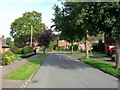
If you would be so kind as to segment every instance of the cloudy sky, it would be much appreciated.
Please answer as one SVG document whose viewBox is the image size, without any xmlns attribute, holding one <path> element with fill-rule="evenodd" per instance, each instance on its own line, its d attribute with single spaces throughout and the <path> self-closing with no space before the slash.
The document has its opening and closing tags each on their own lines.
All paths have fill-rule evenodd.
<svg viewBox="0 0 120 90">
<path fill-rule="evenodd" d="M 9 35 L 10 29 L 10 25 L 13 21 L 14 23 L 14 20 L 22 16 L 22 14 L 28 11 L 30 11 L 30 12 L 34 10 L 35 11 L 42 13 L 42 22 L 46 24 L 47 27 L 50 27 L 52 25 L 51 20 L 54 16 L 52 15 L 54 12 L 54 10 L 52 8 L 54 4 L 56 4 L 60 5 L 60 1 L 59 3 L 58 0 L 0 0 L 0 36 L 3 35 L 5 35 L 7 37 L 11 36 Z"/>
</svg>

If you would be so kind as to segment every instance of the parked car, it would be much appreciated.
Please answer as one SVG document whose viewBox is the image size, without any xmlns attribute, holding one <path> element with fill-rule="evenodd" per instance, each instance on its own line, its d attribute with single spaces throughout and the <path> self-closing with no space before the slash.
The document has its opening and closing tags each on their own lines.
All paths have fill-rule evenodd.
<svg viewBox="0 0 120 90">
<path fill-rule="evenodd" d="M 106 44 L 105 47 L 105 53 L 107 56 L 111 56 L 115 53 L 116 49 L 116 48 L 115 44 Z"/>
</svg>

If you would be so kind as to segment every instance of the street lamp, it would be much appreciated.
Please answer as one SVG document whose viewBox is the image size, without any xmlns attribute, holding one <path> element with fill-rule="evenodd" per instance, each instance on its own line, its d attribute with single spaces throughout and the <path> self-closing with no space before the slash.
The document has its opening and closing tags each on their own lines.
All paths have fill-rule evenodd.
<svg viewBox="0 0 120 90">
<path fill-rule="evenodd" d="M 31 38 L 30 45 L 32 48 L 32 37 L 33 31 L 33 27 L 29 22 L 28 25 L 30 26 L 31 34 Z"/>
<path fill-rule="evenodd" d="M 32 38 L 33 30 L 33 26 L 31 25 L 30 24 L 31 28 L 31 41 L 30 45 L 32 48 Z"/>
</svg>

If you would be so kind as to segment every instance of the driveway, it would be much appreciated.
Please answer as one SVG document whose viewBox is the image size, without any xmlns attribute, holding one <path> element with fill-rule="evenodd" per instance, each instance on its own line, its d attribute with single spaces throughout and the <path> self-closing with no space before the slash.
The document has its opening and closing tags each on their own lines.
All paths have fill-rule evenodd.
<svg viewBox="0 0 120 90">
<path fill-rule="evenodd" d="M 83 63 L 78 60 L 71 57 L 65 54 L 50 53 L 47 57 L 46 59 L 41 66 L 31 81 L 26 87 L 27 88 L 118 88 L 118 79 L 101 71 Z"/>
</svg>

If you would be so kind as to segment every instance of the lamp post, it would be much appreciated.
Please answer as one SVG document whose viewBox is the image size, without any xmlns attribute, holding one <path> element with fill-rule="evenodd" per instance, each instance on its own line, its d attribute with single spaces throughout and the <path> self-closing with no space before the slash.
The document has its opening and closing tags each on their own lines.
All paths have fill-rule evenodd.
<svg viewBox="0 0 120 90">
<path fill-rule="evenodd" d="M 30 45 L 32 48 L 32 37 L 33 31 L 33 27 L 34 26 L 30 25 L 31 29 L 31 40 Z"/>
</svg>

